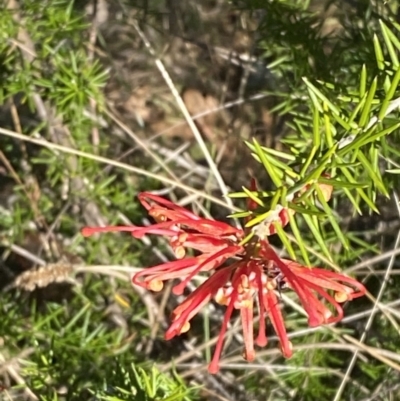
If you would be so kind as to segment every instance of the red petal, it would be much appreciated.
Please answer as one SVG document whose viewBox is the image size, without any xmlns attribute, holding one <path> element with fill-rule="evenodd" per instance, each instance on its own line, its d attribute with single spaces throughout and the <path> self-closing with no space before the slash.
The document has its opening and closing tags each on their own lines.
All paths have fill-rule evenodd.
<svg viewBox="0 0 400 401">
<path fill-rule="evenodd" d="M 133 275 L 132 282 L 135 284 L 146 288 L 146 282 L 156 279 L 164 281 L 166 280 L 185 277 L 187 275 L 198 265 L 199 261 L 198 257 L 193 257 L 174 261 L 163 263 L 159 265 L 148 268 L 143 269 L 143 270 Z M 147 277 L 143 280 L 141 278 L 143 277 Z"/>
<path fill-rule="evenodd" d="M 217 268 L 229 258 L 237 254 L 243 247 L 235 246 L 231 246 L 223 249 L 211 255 L 201 263 L 193 269 L 189 275 L 179 284 L 173 288 L 174 294 L 181 294 L 188 283 L 193 277 L 201 271 L 208 271 Z"/>
<path fill-rule="evenodd" d="M 200 217 L 186 209 L 166 199 L 148 192 L 143 192 L 138 195 L 139 200 L 144 207 L 148 210 L 155 207 L 148 202 L 149 199 L 157 204 L 165 206 L 175 211 L 179 212 L 183 215 L 191 219 L 196 220 L 200 219 Z"/>
<path fill-rule="evenodd" d="M 208 369 L 209 373 L 216 374 L 219 370 L 219 362 L 223 347 L 225 334 L 234 308 L 234 304 L 236 300 L 237 295 L 237 291 L 234 291 L 231 296 L 230 302 L 225 313 L 223 322 L 221 326 L 214 352 L 213 357 L 209 365 Z"/>
<path fill-rule="evenodd" d="M 256 339 L 256 344 L 261 347 L 267 346 L 266 327 L 266 322 L 265 324 L 266 316 L 266 307 L 264 303 L 264 294 L 263 285 L 261 277 L 261 273 L 257 268 L 256 275 L 256 279 L 258 290 L 258 296 L 259 318 L 259 326 L 258 335 Z"/>
<path fill-rule="evenodd" d="M 274 291 L 268 291 L 264 296 L 264 302 L 265 306 L 268 311 L 268 314 L 275 331 L 277 335 L 280 340 L 282 351 L 283 357 L 289 358 L 293 355 L 292 349 L 292 345 L 288 338 L 281 310 L 279 306 L 279 302 Z"/>
<path fill-rule="evenodd" d="M 241 313 L 241 319 L 243 330 L 243 335 L 245 351 L 245 359 L 248 361 L 253 361 L 255 357 L 254 345 L 253 328 L 254 321 L 253 320 L 253 310 L 252 299 L 251 304 L 247 307 L 242 307 L 240 311 Z"/>
</svg>

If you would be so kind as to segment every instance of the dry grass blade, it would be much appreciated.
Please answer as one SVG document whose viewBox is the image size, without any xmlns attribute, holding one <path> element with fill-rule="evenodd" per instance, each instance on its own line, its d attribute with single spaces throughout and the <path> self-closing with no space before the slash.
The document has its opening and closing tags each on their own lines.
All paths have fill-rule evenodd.
<svg viewBox="0 0 400 401">
<path fill-rule="evenodd" d="M 178 182 L 158 174 L 154 174 L 146 170 L 104 157 L 85 152 L 47 141 L 43 139 L 35 138 L 19 134 L 15 132 L 0 127 L 0 134 L 20 140 L 21 140 L 47 148 L 54 151 L 58 151 L 93 160 L 97 162 L 109 165 L 147 177 L 152 178 L 166 184 L 178 187 L 190 193 L 195 194 L 201 198 L 207 199 L 229 210 L 238 211 L 241 210 L 231 205 L 229 201 L 226 202 L 205 192 L 197 190 L 187 185 Z"/>
</svg>

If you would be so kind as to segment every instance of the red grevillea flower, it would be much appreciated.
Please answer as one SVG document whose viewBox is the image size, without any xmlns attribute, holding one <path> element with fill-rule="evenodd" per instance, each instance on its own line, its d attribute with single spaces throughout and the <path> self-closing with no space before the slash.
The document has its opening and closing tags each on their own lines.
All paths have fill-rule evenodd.
<svg viewBox="0 0 400 401">
<path fill-rule="evenodd" d="M 292 356 L 292 345 L 288 338 L 276 290 L 288 288 L 295 292 L 308 316 L 309 325 L 313 327 L 324 324 L 337 322 L 343 318 L 343 311 L 339 303 L 362 296 L 366 291 L 363 285 L 350 277 L 323 269 L 305 267 L 293 261 L 280 258 L 269 244 L 267 240 L 256 232 L 253 238 L 243 246 L 240 242 L 246 233 L 225 223 L 200 217 L 170 201 L 149 193 L 141 193 L 138 199 L 157 223 L 147 227 L 129 226 L 85 227 L 82 231 L 83 235 L 88 236 L 98 232 L 121 231 L 129 231 L 136 239 L 150 233 L 167 237 L 177 259 L 144 270 L 134 275 L 132 282 L 154 291 L 161 291 L 165 280 L 178 279 L 182 280 L 174 289 L 174 294 L 181 294 L 189 281 L 200 272 L 210 272 L 210 277 L 188 296 L 172 313 L 172 322 L 165 335 L 168 340 L 189 330 L 191 320 L 205 304 L 213 300 L 227 307 L 216 345 L 214 355 L 209 367 L 210 373 L 216 373 L 219 368 L 219 362 L 228 325 L 234 310 L 238 310 L 242 321 L 244 344 L 244 358 L 250 361 L 255 357 L 254 345 L 263 346 L 267 345 L 266 328 L 266 319 L 269 319 L 279 339 L 283 356 L 288 357 Z M 288 215 L 294 211 L 283 208 L 272 212 L 272 219 L 265 224 L 269 236 L 275 232 L 274 224 L 286 225 L 289 219 Z M 259 316 L 258 334 L 255 338 L 253 331 L 254 319 L 254 304 Z M 331 186 L 320 188 L 328 200 L 331 193 Z M 198 256 L 186 256 L 187 249 L 194 249 Z M 230 265 L 224 265 L 229 260 Z"/>
<path fill-rule="evenodd" d="M 164 281 L 177 278 L 183 281 L 173 289 L 175 294 L 181 294 L 189 281 L 199 272 L 212 270 L 223 264 L 227 259 L 244 252 L 243 246 L 239 245 L 239 241 L 243 236 L 243 230 L 231 226 L 223 222 L 199 217 L 188 210 L 168 200 L 150 193 L 145 192 L 138 195 L 141 203 L 157 223 L 146 227 L 130 226 L 84 227 L 81 232 L 85 237 L 96 233 L 105 232 L 128 231 L 134 238 L 140 238 L 147 234 L 161 235 L 168 238 L 177 260 L 161 264 L 144 270 L 134 275 L 133 283 L 154 291 L 161 291 Z M 199 252 L 198 256 L 186 256 L 186 249 L 192 249 Z"/>
</svg>

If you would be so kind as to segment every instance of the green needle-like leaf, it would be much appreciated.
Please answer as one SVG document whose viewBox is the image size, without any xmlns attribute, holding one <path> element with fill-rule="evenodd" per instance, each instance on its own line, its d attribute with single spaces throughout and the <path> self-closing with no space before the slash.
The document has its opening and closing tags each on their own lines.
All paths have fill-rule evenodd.
<svg viewBox="0 0 400 401">
<path fill-rule="evenodd" d="M 399 52 L 400 50 L 400 42 L 399 40 L 391 30 L 385 25 L 386 27 L 386 33 L 388 36 L 391 42 L 396 48 Z"/>
<path fill-rule="evenodd" d="M 282 227 L 280 223 L 274 223 L 274 226 L 276 230 L 276 232 L 282 242 L 283 245 L 285 249 L 288 253 L 290 258 L 294 260 L 297 260 L 296 254 L 294 249 L 286 233 Z"/>
<path fill-rule="evenodd" d="M 313 236 L 317 242 L 323 253 L 331 262 L 332 258 L 332 257 L 321 234 L 319 230 L 318 224 L 318 220 L 315 217 L 305 214 L 301 217 L 303 217 L 305 221 Z"/>
<path fill-rule="evenodd" d="M 347 147 L 342 149 L 348 153 L 348 152 L 366 145 L 375 141 L 380 138 L 390 134 L 400 128 L 400 123 L 397 123 L 383 130 L 372 133 L 377 130 L 373 127 L 364 134 L 357 136 L 355 140 Z M 340 150 L 338 154 L 342 153 Z"/>
<path fill-rule="evenodd" d="M 253 142 L 255 148 L 255 152 L 259 158 L 276 187 L 280 187 L 282 186 L 281 173 L 279 170 L 275 169 L 273 165 L 271 164 L 263 151 L 261 147 L 258 143 L 254 137 Z"/>
<path fill-rule="evenodd" d="M 345 187 L 343 190 L 347 198 L 349 199 L 353 206 L 356 212 L 360 215 L 362 215 L 362 212 L 359 203 L 349 190 L 349 189 Z"/>
<path fill-rule="evenodd" d="M 290 203 L 289 206 L 290 209 L 294 210 L 297 214 L 301 215 L 306 214 L 312 216 L 316 216 L 320 218 L 324 217 L 325 213 L 319 209 L 314 205 L 310 205 L 307 207 L 301 206 L 300 204 L 294 203 Z M 300 199 L 299 197 L 299 203 L 300 201 L 301 197 Z"/>
<path fill-rule="evenodd" d="M 304 261 L 306 265 L 310 265 L 310 262 L 304 241 L 296 222 L 296 221 L 293 215 L 289 214 L 289 221 L 291 229 L 299 247 L 300 252 Z"/>
<path fill-rule="evenodd" d="M 317 152 L 319 150 L 317 146 L 313 146 L 311 149 L 309 154 L 305 162 L 304 163 L 300 173 L 300 176 L 304 176 L 305 175 L 314 159 L 315 155 Z"/>
<path fill-rule="evenodd" d="M 318 196 L 318 199 L 322 206 L 331 225 L 340 241 L 345 248 L 345 249 L 349 249 L 349 244 L 347 240 L 339 226 L 334 215 L 333 214 L 331 209 L 326 201 L 322 192 L 319 186 L 315 184 L 314 188 Z"/>
<path fill-rule="evenodd" d="M 363 98 L 366 92 L 367 80 L 367 71 L 366 66 L 364 63 L 361 70 L 360 78 L 359 91 L 359 97 L 360 99 Z"/>
<path fill-rule="evenodd" d="M 395 50 L 391 39 L 389 34 L 389 30 L 388 28 L 382 20 L 379 20 L 379 25 L 380 23 L 382 33 L 388 52 L 391 59 L 394 70 L 399 68 L 399 61 Z"/>
<path fill-rule="evenodd" d="M 376 172 L 376 166 L 371 165 L 365 155 L 360 151 L 358 152 L 357 153 L 357 158 L 361 163 L 363 166 L 376 187 L 380 190 L 380 192 L 386 196 L 390 196 L 389 195 L 381 179 Z"/>
<path fill-rule="evenodd" d="M 377 87 L 377 78 L 375 78 L 372 83 L 367 96 L 361 115 L 358 125 L 361 127 L 365 127 L 366 124 L 369 119 L 370 112 L 371 110 L 372 102 L 374 98 Z"/>
<path fill-rule="evenodd" d="M 319 180 L 319 184 L 320 183 L 331 185 L 335 188 L 346 188 L 350 189 L 361 188 L 366 188 L 370 185 L 367 181 L 363 182 L 357 182 L 359 183 L 353 182 L 349 182 L 341 180 L 337 180 L 330 178 L 325 180 L 322 176 Z"/>
<path fill-rule="evenodd" d="M 331 148 L 334 146 L 334 143 L 332 131 L 332 126 L 331 121 L 327 112 L 326 114 L 325 112 L 324 117 L 325 133 L 325 137 L 327 144 L 328 147 Z M 324 108 L 327 106 L 325 105 L 324 104 L 325 107 Z"/>
<path fill-rule="evenodd" d="M 327 106 L 334 114 L 339 115 L 340 113 L 339 109 L 335 106 L 333 104 L 329 99 L 306 78 L 303 78 L 303 80 L 306 84 L 310 91 L 316 95 L 320 100 L 322 102 L 326 104 Z M 323 109 L 320 105 L 319 110 L 321 114 L 323 111 Z"/>
<path fill-rule="evenodd" d="M 320 120 L 320 116 L 318 110 L 314 106 L 313 111 L 313 147 L 315 148 L 319 148 L 321 143 L 321 138 L 319 122 Z"/>
<path fill-rule="evenodd" d="M 263 146 L 261 147 L 264 152 L 269 154 L 275 157 L 277 157 L 290 161 L 294 161 L 296 160 L 294 156 L 291 154 L 280 151 L 276 149 L 268 148 Z"/>
<path fill-rule="evenodd" d="M 385 66 L 384 62 L 384 58 L 381 46 L 379 42 L 379 40 L 376 34 L 374 34 L 373 38 L 373 42 L 374 46 L 375 54 L 377 65 L 379 70 L 384 70 Z"/>
<path fill-rule="evenodd" d="M 398 67 L 395 75 L 392 80 L 391 85 L 386 95 L 384 100 L 383 100 L 381 108 L 379 112 L 378 119 L 381 120 L 386 116 L 386 113 L 388 109 L 390 101 L 392 100 L 397 89 L 399 84 L 400 78 L 400 67 Z"/>
<path fill-rule="evenodd" d="M 256 225 L 261 223 L 265 220 L 269 218 L 274 212 L 273 210 L 267 210 L 269 211 L 260 214 L 246 223 L 245 227 L 248 228 L 254 227 Z"/>
<path fill-rule="evenodd" d="M 353 125 L 357 123 L 354 122 L 355 119 L 363 108 L 364 108 L 367 97 L 368 94 L 364 92 L 364 94 L 360 99 L 356 106 L 352 111 L 350 115 L 348 120 L 349 124 L 353 126 Z M 357 124 L 357 126 L 353 128 L 358 130 L 360 128 Z"/>
<path fill-rule="evenodd" d="M 255 191 L 251 191 L 244 187 L 242 187 L 243 191 L 248 198 L 249 198 L 258 204 L 259 206 L 264 207 L 265 207 L 264 202 L 253 192 Z"/>
</svg>

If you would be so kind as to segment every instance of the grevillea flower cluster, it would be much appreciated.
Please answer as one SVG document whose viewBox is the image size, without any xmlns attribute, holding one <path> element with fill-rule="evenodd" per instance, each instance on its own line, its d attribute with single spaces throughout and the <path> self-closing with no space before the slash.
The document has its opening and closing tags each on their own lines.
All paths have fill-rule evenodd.
<svg viewBox="0 0 400 401">
<path fill-rule="evenodd" d="M 239 311 L 243 328 L 244 348 L 244 358 L 249 361 L 255 358 L 255 345 L 262 346 L 267 345 L 266 322 L 269 319 L 279 339 L 283 356 L 289 357 L 293 354 L 292 345 L 288 338 L 280 305 L 279 291 L 286 288 L 295 292 L 308 317 L 308 322 L 311 327 L 341 321 L 343 314 L 342 303 L 364 295 L 366 291 L 363 285 L 356 280 L 344 275 L 316 267 L 310 268 L 293 261 L 280 258 L 269 243 L 267 237 L 256 235 L 247 242 L 242 241 L 248 232 L 223 222 L 200 217 L 188 210 L 168 200 L 150 193 L 144 192 L 139 195 L 139 200 L 156 223 L 145 227 L 133 226 L 84 227 L 81 233 L 86 236 L 102 232 L 128 231 L 136 239 L 148 234 L 160 235 L 168 239 L 169 243 L 177 259 L 145 269 L 133 276 L 132 283 L 153 291 L 162 291 L 164 280 L 181 280 L 173 289 L 174 294 L 182 294 L 189 281 L 198 274 L 204 272 L 210 276 L 185 299 L 172 313 L 172 321 L 164 336 L 168 340 L 189 330 L 191 320 L 205 304 L 213 300 L 219 304 L 225 306 L 226 310 L 212 360 L 209 366 L 209 373 L 218 372 L 225 334 L 234 310 Z M 263 228 L 263 232 L 272 235 L 275 231 L 275 224 L 286 225 L 294 211 L 280 208 L 277 213 L 272 213 L 272 218 Z M 254 335 L 254 313 L 259 315 L 258 334 Z M 327 201 L 330 197 L 331 187 L 325 185 L 322 190 Z"/>
</svg>

